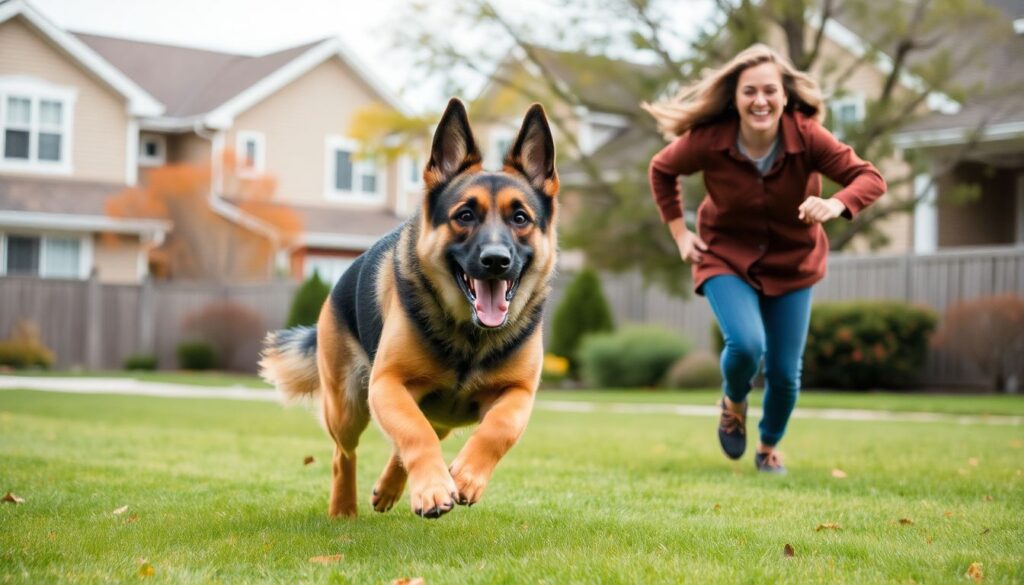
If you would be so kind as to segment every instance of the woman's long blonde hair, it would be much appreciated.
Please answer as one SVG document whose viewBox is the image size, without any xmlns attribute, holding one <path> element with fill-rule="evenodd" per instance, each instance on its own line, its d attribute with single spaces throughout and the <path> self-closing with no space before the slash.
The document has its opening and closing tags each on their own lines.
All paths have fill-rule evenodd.
<svg viewBox="0 0 1024 585">
<path fill-rule="evenodd" d="M 784 57 L 766 45 L 758 43 L 742 51 L 720 69 L 706 71 L 700 80 L 682 89 L 672 98 L 651 104 L 645 102 L 640 106 L 652 115 L 657 122 L 659 130 L 669 139 L 679 136 L 696 126 L 711 123 L 738 116 L 735 107 L 735 94 L 740 73 L 748 68 L 768 62 L 773 62 L 779 67 L 787 100 L 786 112 L 798 111 L 824 124 L 825 110 L 819 85 L 809 76 L 798 70 Z"/>
</svg>

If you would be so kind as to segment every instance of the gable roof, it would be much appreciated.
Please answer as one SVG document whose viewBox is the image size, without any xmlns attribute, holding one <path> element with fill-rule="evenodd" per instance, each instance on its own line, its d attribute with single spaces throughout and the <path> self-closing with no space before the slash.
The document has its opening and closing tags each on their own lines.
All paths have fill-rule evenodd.
<svg viewBox="0 0 1024 585">
<path fill-rule="evenodd" d="M 338 37 L 330 37 L 258 56 L 245 55 L 74 32 L 75 36 L 163 102 L 167 109 L 164 118 L 153 121 L 159 125 L 189 127 L 198 121 L 212 128 L 225 128 L 230 126 L 235 116 L 264 99 L 320 64 L 332 58 L 338 58 L 385 103 L 403 113 L 408 113 L 406 106 L 383 85 L 351 52 Z"/>
<path fill-rule="evenodd" d="M 103 57 L 73 35 L 57 27 L 23 0 L 0 0 L 0 24 L 16 17 L 21 17 L 40 33 L 47 37 L 56 47 L 74 60 L 82 67 L 93 74 L 126 99 L 130 113 L 139 116 L 160 116 L 164 111 L 164 105 L 146 91 L 132 79 L 114 67 Z"/>
</svg>

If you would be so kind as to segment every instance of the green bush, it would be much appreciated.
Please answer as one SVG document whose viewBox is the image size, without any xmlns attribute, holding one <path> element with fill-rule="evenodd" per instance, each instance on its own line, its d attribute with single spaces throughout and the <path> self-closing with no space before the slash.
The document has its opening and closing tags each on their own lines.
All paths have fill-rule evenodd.
<svg viewBox="0 0 1024 585">
<path fill-rule="evenodd" d="M 666 375 L 665 384 L 668 388 L 691 389 L 719 389 L 722 384 L 722 378 L 719 359 L 715 358 L 712 354 L 706 351 L 696 351 L 687 355 L 673 364 Z"/>
<path fill-rule="evenodd" d="M 687 353 L 690 344 L 677 334 L 655 326 L 627 327 L 618 332 L 593 334 L 584 339 L 579 351 L 580 366 L 585 382 L 590 386 L 607 388 L 652 387 L 661 382 L 670 366 Z"/>
<path fill-rule="evenodd" d="M 156 371 L 158 363 L 157 356 L 150 354 L 135 354 L 127 357 L 123 362 L 123 369 L 131 371 Z"/>
<path fill-rule="evenodd" d="M 820 303 L 813 307 L 804 359 L 803 386 L 857 389 L 905 387 L 912 384 L 925 364 L 930 337 L 937 323 L 937 316 L 933 310 L 895 301 L 861 301 L 840 303 Z"/>
<path fill-rule="evenodd" d="M 217 364 L 217 358 L 215 349 L 210 343 L 198 341 L 193 342 L 184 342 L 178 345 L 176 349 L 180 367 L 187 370 L 209 370 L 215 368 Z"/>
<path fill-rule="evenodd" d="M 603 293 L 599 277 L 593 270 L 585 269 L 580 271 L 567 287 L 552 320 L 551 340 L 547 351 L 569 359 L 570 373 L 574 377 L 578 376 L 580 362 L 578 353 L 582 340 L 589 334 L 613 331 L 614 327 L 612 315 Z"/>
<path fill-rule="evenodd" d="M 18 339 L 20 340 L 8 340 L 0 341 L 0 366 L 8 366 L 16 369 L 39 368 L 47 369 L 52 366 L 54 359 L 53 353 L 40 343 Z"/>
<path fill-rule="evenodd" d="M 286 325 L 288 328 L 298 326 L 308 326 L 316 324 L 322 307 L 332 288 L 320 279 L 318 272 L 314 270 L 312 276 L 304 282 L 296 292 L 291 307 Z"/>
</svg>

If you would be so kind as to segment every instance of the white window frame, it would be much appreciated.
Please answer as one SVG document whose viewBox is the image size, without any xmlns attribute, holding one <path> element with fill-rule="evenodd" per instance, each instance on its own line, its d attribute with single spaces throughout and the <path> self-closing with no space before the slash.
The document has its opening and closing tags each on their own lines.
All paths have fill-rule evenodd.
<svg viewBox="0 0 1024 585">
<path fill-rule="evenodd" d="M 77 88 L 60 86 L 38 78 L 27 76 L 0 76 L 0 171 L 10 171 L 45 174 L 68 175 L 73 171 L 72 157 L 73 149 L 73 121 L 74 107 L 77 97 Z M 5 158 L 8 97 L 28 99 L 30 103 L 29 144 L 28 158 L 24 160 Z M 61 158 L 57 161 L 39 160 L 40 105 L 43 100 L 61 103 Z"/>
<path fill-rule="evenodd" d="M 159 134 L 152 134 L 146 133 L 141 136 L 139 140 L 138 165 L 144 167 L 154 167 L 166 164 L 167 156 L 167 145 L 166 136 Z M 155 143 L 157 148 L 157 154 L 153 156 L 146 155 L 146 143 Z"/>
<path fill-rule="evenodd" d="M 324 274 L 321 270 L 318 274 L 323 282 L 332 287 L 340 276 L 349 269 L 356 259 L 356 257 L 349 257 L 313 254 L 307 254 L 303 260 L 303 281 L 311 277 L 314 269 L 324 268 L 326 264 L 332 271 L 328 274 Z M 340 272 L 335 273 L 339 267 L 342 267 Z"/>
<path fill-rule="evenodd" d="M 354 203 L 384 204 L 386 200 L 386 187 L 385 183 L 387 167 L 382 159 L 376 159 L 373 163 L 376 188 L 375 192 L 366 192 L 359 189 L 362 178 L 368 174 L 365 170 L 370 166 L 356 158 L 362 148 L 359 142 L 351 138 L 339 136 L 327 136 L 325 143 L 325 168 L 324 178 L 325 200 Z M 335 163 L 335 154 L 338 150 L 349 152 L 352 163 L 352 190 L 340 190 L 335 187 L 336 172 Z"/>
<path fill-rule="evenodd" d="M 488 133 L 487 142 L 487 149 L 485 153 L 485 167 L 490 170 L 500 170 L 507 150 L 500 147 L 501 142 L 507 142 L 509 150 L 511 149 L 516 138 L 516 130 L 512 127 L 503 125 L 492 127 Z"/>
<path fill-rule="evenodd" d="M 414 202 L 418 202 L 424 188 L 424 184 L 422 176 L 423 170 L 420 157 L 407 153 L 400 158 L 399 172 L 403 178 L 398 183 L 404 186 L 397 195 L 395 210 L 399 216 L 408 216 L 416 206 Z"/>
<path fill-rule="evenodd" d="M 266 138 L 264 133 L 255 131 L 245 130 L 241 130 L 236 133 L 235 147 L 236 159 L 236 168 L 239 176 L 246 177 L 253 177 L 265 173 L 266 145 Z M 249 141 L 255 144 L 255 156 L 252 165 L 246 165 L 246 145 Z"/>
<path fill-rule="evenodd" d="M 7 258 L 8 236 L 29 237 L 40 239 L 40 247 L 38 267 L 35 274 L 29 275 L 44 278 L 71 278 L 83 280 L 89 278 L 94 258 L 94 251 L 93 240 L 90 234 L 74 234 L 54 232 L 31 233 L 25 232 L 0 232 L 0 276 L 7 276 Z M 79 239 L 79 263 L 77 275 L 72 276 L 47 274 L 45 269 L 48 241 L 56 238 L 63 239 Z"/>
<path fill-rule="evenodd" d="M 840 139 L 844 138 L 845 132 L 841 126 L 839 117 L 837 114 L 843 107 L 852 105 L 855 110 L 855 122 L 860 123 L 865 119 L 866 113 L 866 109 L 865 98 L 863 94 L 858 92 L 852 92 L 829 100 L 828 106 L 830 115 L 834 121 L 833 126 L 833 134 Z"/>
</svg>

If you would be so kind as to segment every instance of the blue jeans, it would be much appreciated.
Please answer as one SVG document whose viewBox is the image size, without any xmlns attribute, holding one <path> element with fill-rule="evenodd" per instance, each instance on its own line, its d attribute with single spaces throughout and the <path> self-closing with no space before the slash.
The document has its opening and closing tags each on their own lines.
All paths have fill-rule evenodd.
<svg viewBox="0 0 1024 585">
<path fill-rule="evenodd" d="M 809 325 L 811 302 L 811 287 L 776 296 L 766 296 L 753 288 L 739 277 L 732 275 L 710 277 L 703 285 L 703 292 L 709 301 L 724 336 L 725 344 L 721 357 L 724 393 L 733 402 L 743 402 L 752 388 L 752 382 L 759 370 L 763 357 L 765 365 L 765 394 L 763 404 L 764 413 L 759 426 L 761 442 L 768 446 L 775 446 L 782 438 L 799 393 L 802 358 Z"/>
</svg>

